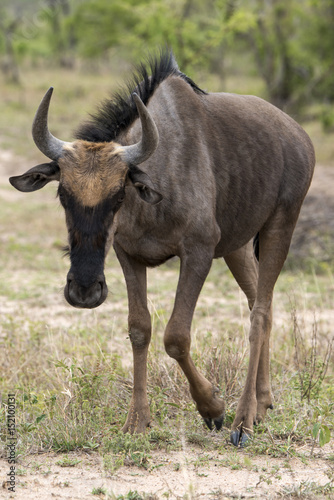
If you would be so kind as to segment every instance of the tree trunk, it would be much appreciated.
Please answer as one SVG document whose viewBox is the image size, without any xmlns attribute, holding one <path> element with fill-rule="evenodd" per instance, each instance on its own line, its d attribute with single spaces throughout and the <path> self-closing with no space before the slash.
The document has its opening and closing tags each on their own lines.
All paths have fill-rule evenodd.
<svg viewBox="0 0 334 500">
<path fill-rule="evenodd" d="M 1 68 L 7 80 L 12 83 L 19 84 L 20 82 L 20 76 L 18 64 L 16 60 L 15 52 L 13 47 L 12 38 L 18 25 L 19 20 L 15 20 L 6 26 L 5 27 L 5 23 L 1 21 L 0 24 L 0 29 L 2 30 L 5 40 L 5 55 L 3 60 L 1 63 Z"/>
</svg>

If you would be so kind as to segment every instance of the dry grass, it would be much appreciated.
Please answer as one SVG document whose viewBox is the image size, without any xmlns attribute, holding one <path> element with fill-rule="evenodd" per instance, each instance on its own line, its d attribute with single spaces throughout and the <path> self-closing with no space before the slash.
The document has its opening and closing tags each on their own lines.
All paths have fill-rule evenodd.
<svg viewBox="0 0 334 500">
<path fill-rule="evenodd" d="M 22 195 L 6 199 L 6 211 L 0 215 L 2 272 L 0 291 L 2 297 L 1 338 L 2 394 L 12 391 L 17 394 L 20 408 L 18 419 L 22 440 L 22 453 L 51 448 L 66 449 L 103 446 L 104 440 L 110 440 L 124 422 L 132 386 L 130 345 L 127 339 L 127 301 L 124 280 L 113 252 L 108 259 L 106 276 L 111 292 L 106 304 L 93 311 L 72 310 L 65 302 L 61 290 L 68 267 L 67 260 L 61 258 L 60 248 L 65 238 L 63 216 L 54 197 L 55 186 L 31 195 Z M 272 373 L 276 412 L 270 415 L 268 425 L 280 444 L 284 443 L 292 420 L 302 406 L 307 414 L 321 395 L 328 422 L 332 426 L 329 403 L 333 396 L 330 382 L 333 378 L 332 363 L 321 381 L 317 395 L 308 402 L 308 407 L 299 402 L 298 376 L 302 355 L 307 367 L 307 357 L 311 355 L 318 360 L 324 359 L 331 334 L 333 296 L 328 286 L 332 276 L 306 275 L 299 271 L 283 273 L 278 283 L 275 304 L 275 320 L 272 342 Z M 193 326 L 192 355 L 203 373 L 219 387 L 227 402 L 226 439 L 245 375 L 248 355 L 248 331 L 249 317 L 246 301 L 223 262 L 216 261 L 213 266 L 198 303 Z M 150 352 L 149 371 L 149 390 L 155 431 L 161 426 L 177 447 L 177 433 L 183 418 L 187 420 L 189 431 L 207 446 L 206 433 L 190 399 L 184 378 L 175 364 L 163 351 L 163 332 L 171 312 L 178 274 L 178 261 L 150 270 L 148 291 L 154 334 Z M 295 431 L 297 443 L 311 441 L 311 432 L 303 420 Z M 303 352 L 296 358 L 294 334 L 297 316 L 299 323 L 299 335 L 303 340 Z M 318 337 L 316 352 L 312 351 L 312 330 L 316 324 Z M 0 186 L 0 194 L 7 191 L 6 186 Z"/>
</svg>

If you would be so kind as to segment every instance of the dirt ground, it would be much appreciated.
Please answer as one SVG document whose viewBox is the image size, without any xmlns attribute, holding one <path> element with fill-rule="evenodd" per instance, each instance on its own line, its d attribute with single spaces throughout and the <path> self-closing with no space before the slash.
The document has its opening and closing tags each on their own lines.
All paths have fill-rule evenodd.
<svg viewBox="0 0 334 500">
<path fill-rule="evenodd" d="M 54 498 L 83 499 L 96 498 L 92 492 L 98 488 L 104 488 L 111 496 L 128 495 L 129 490 L 154 495 L 158 498 L 203 498 L 212 499 L 235 498 L 273 498 L 294 493 L 296 496 L 315 491 L 314 484 L 322 486 L 330 482 L 327 473 L 331 471 L 332 461 L 325 459 L 329 456 L 334 456 L 334 445 L 333 441 L 322 449 L 315 449 L 316 460 L 304 462 L 296 458 L 278 459 L 270 457 L 249 457 L 246 450 L 227 449 L 224 455 L 214 452 L 206 453 L 192 445 L 183 443 L 181 452 L 151 452 L 151 466 L 147 470 L 133 466 L 123 466 L 112 476 L 105 474 L 100 457 L 96 454 L 70 453 L 68 457 L 75 457 L 80 461 L 73 467 L 62 467 L 56 463 L 60 459 L 59 454 L 50 453 L 25 457 L 16 464 L 16 494 L 7 491 L 5 481 L 10 468 L 6 460 L 0 460 L 0 498 L 13 498 L 25 500 L 41 500 Z M 310 224 L 325 224 L 330 230 L 334 223 L 333 208 L 334 168 L 318 165 L 308 198 L 301 215 L 301 222 L 296 231 L 296 239 L 305 237 L 303 229 Z M 9 175 L 24 171 L 28 167 L 21 158 L 14 158 L 9 152 L 1 152 L 0 157 L 0 183 L 4 186 Z M 14 191 L 2 190 L 2 194 L 13 197 L 19 195 Z M 327 311 L 330 317 L 325 320 L 333 325 L 334 311 Z M 64 318 L 64 314 L 57 314 L 54 310 L 54 318 Z M 234 467 L 230 462 L 231 454 L 234 454 Z M 62 313 L 64 305 L 59 304 Z M 230 465 L 225 465 L 228 457 Z"/>
<path fill-rule="evenodd" d="M 314 491 L 313 485 L 325 486 L 329 481 L 326 471 L 331 470 L 323 458 L 334 452 L 333 443 L 321 451 L 322 458 L 305 464 L 300 460 L 293 458 L 285 460 L 268 457 L 248 457 L 244 450 L 237 451 L 236 463 L 234 467 L 222 465 L 225 457 L 216 453 L 209 453 L 205 464 L 201 466 L 195 465 L 194 460 L 198 455 L 198 451 L 192 447 L 185 446 L 182 452 L 152 453 L 152 466 L 148 471 L 134 466 L 121 468 L 112 476 L 105 475 L 100 459 L 97 454 L 90 455 L 70 453 L 68 457 L 74 457 L 81 461 L 74 467 L 62 467 L 56 464 L 60 457 L 51 453 L 43 455 L 27 457 L 16 467 L 25 473 L 17 478 L 15 495 L 4 489 L 0 490 L 0 498 L 13 498 L 22 500 L 67 499 L 93 499 L 92 490 L 103 487 L 110 495 L 127 495 L 130 491 L 162 498 L 179 499 L 188 498 L 213 499 L 236 498 L 275 498 L 293 494 L 298 496 Z M 0 461 L 0 477 L 3 479 L 8 471 L 8 464 L 4 461 Z M 316 496 L 312 494 L 309 498 Z"/>
</svg>

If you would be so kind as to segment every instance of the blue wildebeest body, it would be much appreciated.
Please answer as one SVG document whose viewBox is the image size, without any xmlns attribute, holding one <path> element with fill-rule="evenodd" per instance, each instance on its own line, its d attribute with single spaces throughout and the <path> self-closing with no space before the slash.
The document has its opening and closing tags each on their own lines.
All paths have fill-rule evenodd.
<svg viewBox="0 0 334 500">
<path fill-rule="evenodd" d="M 231 441 L 236 445 L 244 443 L 252 431 L 253 423 L 262 420 L 272 404 L 269 376 L 269 338 L 271 329 L 273 288 L 287 255 L 292 235 L 302 203 L 311 181 L 315 160 L 311 141 L 301 127 L 283 112 L 259 98 L 222 93 L 212 94 L 204 92 L 178 69 L 172 54 L 166 53 L 151 63 L 151 76 L 142 68 L 130 89 L 103 103 L 93 118 L 79 127 L 74 143 L 66 143 L 52 136 L 48 129 L 47 120 L 52 88 L 48 91 L 41 103 L 34 121 L 33 134 L 36 144 L 52 161 L 33 168 L 21 176 L 11 178 L 12 184 L 21 191 L 35 191 L 53 179 L 59 182 L 58 193 L 66 214 L 71 264 L 64 293 L 70 305 L 81 307 L 97 307 L 106 299 L 107 291 L 104 275 L 104 261 L 109 248 L 113 246 L 123 270 L 127 286 L 129 306 L 129 328 L 134 360 L 134 390 L 124 431 L 143 432 L 151 420 L 146 392 L 146 362 L 151 333 L 151 321 L 147 307 L 146 284 L 146 267 L 159 265 L 174 255 L 181 259 L 180 274 L 173 311 L 165 331 L 164 342 L 167 353 L 178 361 L 190 384 L 190 391 L 200 413 L 209 427 L 222 425 L 224 406 L 216 388 L 197 370 L 190 356 L 190 328 L 196 301 L 215 257 L 223 257 L 247 297 L 251 312 L 250 359 L 247 377 L 232 427 Z M 254 254 L 252 241 L 255 236 L 257 259 Z"/>
</svg>

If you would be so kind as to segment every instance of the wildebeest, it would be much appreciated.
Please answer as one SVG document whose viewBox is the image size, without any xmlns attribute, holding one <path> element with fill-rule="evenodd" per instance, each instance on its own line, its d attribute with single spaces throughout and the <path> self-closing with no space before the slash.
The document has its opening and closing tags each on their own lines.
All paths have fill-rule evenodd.
<svg viewBox="0 0 334 500">
<path fill-rule="evenodd" d="M 191 394 L 208 427 L 220 429 L 223 421 L 224 403 L 217 390 L 196 368 L 190 355 L 190 334 L 192 318 L 198 297 L 214 258 L 223 258 L 247 297 L 251 314 L 249 367 L 244 388 L 237 407 L 231 435 L 232 444 L 243 445 L 252 432 L 253 424 L 263 419 L 268 408 L 273 408 L 269 376 L 269 338 L 271 329 L 273 289 L 287 255 L 294 228 L 312 177 L 315 159 L 312 143 L 302 128 L 281 110 L 257 97 L 222 93 L 206 93 L 180 71 L 171 52 L 165 51 L 150 60 L 149 69 L 141 64 L 131 84 L 104 102 L 93 116 L 78 129 L 75 142 L 64 142 L 54 137 L 48 130 L 48 111 L 53 88 L 47 91 L 35 116 L 32 132 L 36 145 L 51 161 L 34 167 L 21 176 L 11 177 L 10 182 L 18 190 L 26 192 L 38 190 L 54 179 L 59 182 L 58 196 L 65 210 L 71 266 L 64 292 L 67 301 L 74 307 L 93 308 L 101 305 L 107 296 L 104 268 L 105 258 L 112 244 L 120 262 L 127 285 L 129 312 L 128 323 L 134 363 L 134 388 L 124 432 L 143 432 L 150 423 L 150 413 L 147 395 L 147 355 L 151 334 L 151 318 L 147 307 L 146 268 L 162 264 L 173 256 L 180 257 L 180 272 L 173 311 L 166 328 L 164 342 L 167 353 L 178 362 L 189 382 Z"/>
</svg>

